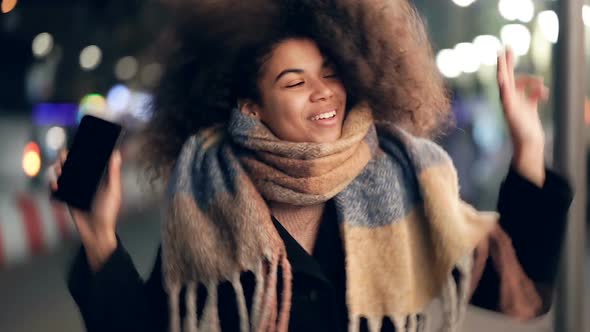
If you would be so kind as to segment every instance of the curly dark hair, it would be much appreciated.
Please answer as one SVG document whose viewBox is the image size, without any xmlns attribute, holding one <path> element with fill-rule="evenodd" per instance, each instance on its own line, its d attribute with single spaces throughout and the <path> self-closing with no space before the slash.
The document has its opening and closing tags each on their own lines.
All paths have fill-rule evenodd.
<svg viewBox="0 0 590 332">
<path fill-rule="evenodd" d="M 376 119 L 397 123 L 416 135 L 431 136 L 437 134 L 449 118 L 449 103 L 443 81 L 434 64 L 431 47 L 422 20 L 414 7 L 406 0 L 251 0 L 247 1 L 215 0 L 172 0 L 172 6 L 176 46 L 166 59 L 165 70 L 155 94 L 152 117 L 143 132 L 145 140 L 142 156 L 145 166 L 155 179 L 167 176 L 185 140 L 197 131 L 218 123 L 227 123 L 230 112 L 240 97 L 260 101 L 257 81 L 261 67 L 279 41 L 291 38 L 309 38 L 315 41 L 321 50 L 334 64 L 347 90 L 349 108 L 361 100 L 368 101 Z"/>
</svg>

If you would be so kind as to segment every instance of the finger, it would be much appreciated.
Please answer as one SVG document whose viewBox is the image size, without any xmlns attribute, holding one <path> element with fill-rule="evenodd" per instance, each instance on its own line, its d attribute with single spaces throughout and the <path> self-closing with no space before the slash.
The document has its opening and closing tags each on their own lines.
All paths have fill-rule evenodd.
<svg viewBox="0 0 590 332">
<path fill-rule="evenodd" d="M 54 171 L 54 173 L 57 179 L 61 174 L 61 165 L 60 163 L 56 163 L 53 165 Z"/>
<path fill-rule="evenodd" d="M 536 101 L 541 100 L 545 101 L 548 98 L 549 94 L 549 89 L 540 83 L 539 85 L 533 86 L 531 88 L 528 95 L 529 99 L 532 100 Z"/>
<path fill-rule="evenodd" d="M 518 76 L 515 83 L 517 89 L 525 92 L 530 94 L 533 93 L 541 92 L 547 89 L 543 81 L 544 81 L 542 77 L 530 76 Z"/>
<path fill-rule="evenodd" d="M 523 85 L 521 84 L 530 85 L 544 84 L 544 79 L 542 76 L 526 75 L 518 75 L 515 80 L 515 84 Z"/>
<path fill-rule="evenodd" d="M 68 151 L 66 149 L 62 149 L 61 151 L 60 149 L 59 158 L 60 164 L 63 165 L 63 164 L 67 158 Z"/>
<path fill-rule="evenodd" d="M 507 78 L 506 73 L 506 61 L 505 52 L 500 52 L 497 63 L 497 76 L 498 84 L 502 87 L 506 85 Z"/>
<path fill-rule="evenodd" d="M 515 64 L 515 59 L 513 49 L 509 46 L 507 46 L 506 51 L 506 63 L 507 67 L 506 68 L 508 80 L 513 84 L 515 80 L 514 81 L 515 74 L 514 76 Z"/>
<path fill-rule="evenodd" d="M 115 190 L 121 187 L 121 163 L 122 163 L 120 151 L 119 150 L 115 150 L 112 155 L 110 160 L 109 167 L 109 172 L 108 185 L 111 190 Z"/>
</svg>

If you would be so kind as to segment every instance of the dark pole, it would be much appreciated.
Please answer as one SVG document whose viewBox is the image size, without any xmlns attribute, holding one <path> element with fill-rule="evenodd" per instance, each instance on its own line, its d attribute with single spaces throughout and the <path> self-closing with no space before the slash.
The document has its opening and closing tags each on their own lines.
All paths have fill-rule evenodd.
<svg viewBox="0 0 590 332">
<path fill-rule="evenodd" d="M 584 332 L 584 272 L 586 229 L 585 207 L 586 201 L 586 154 L 584 130 L 584 117 L 585 79 L 586 73 L 584 53 L 584 26 L 582 20 L 582 10 L 583 0 L 561 0 L 557 2 L 560 27 L 560 35 L 556 50 L 556 64 L 553 88 L 556 98 L 554 117 L 555 123 L 554 152 L 554 165 L 557 171 L 568 176 L 575 188 L 575 197 L 569 212 L 568 221 L 555 303 L 555 319 L 554 326 L 556 332 Z"/>
</svg>

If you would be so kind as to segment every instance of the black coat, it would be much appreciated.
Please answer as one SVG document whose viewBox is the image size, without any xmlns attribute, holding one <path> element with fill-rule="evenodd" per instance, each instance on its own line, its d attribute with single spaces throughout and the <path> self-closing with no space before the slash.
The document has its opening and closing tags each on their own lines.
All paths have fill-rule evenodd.
<svg viewBox="0 0 590 332">
<path fill-rule="evenodd" d="M 162 286 L 160 250 L 149 280 L 145 283 L 140 277 L 123 245 L 119 243 L 117 248 L 98 273 L 92 274 L 82 247 L 71 268 L 68 279 L 69 289 L 80 310 L 88 331 L 166 331 L 168 322 L 168 298 Z M 543 188 L 538 188 L 511 169 L 500 190 L 498 209 L 501 215 L 500 223 L 511 238 L 518 258 L 530 279 L 546 288 L 553 288 L 565 225 L 567 210 L 572 199 L 572 190 L 565 180 L 549 171 Z M 275 219 L 275 225 L 285 244 L 293 272 L 293 291 L 289 331 L 347 331 L 347 310 L 345 302 L 345 288 L 344 255 L 333 205 L 328 204 L 325 216 L 319 231 L 313 255 L 309 255 Z M 491 264 L 488 264 L 472 299 L 472 304 L 493 310 L 498 308 L 499 279 Z M 232 286 L 228 283 L 219 285 L 219 313 L 223 331 L 238 331 L 238 315 Z M 248 307 L 253 293 L 254 277 L 251 273 L 243 273 L 242 280 Z M 205 288 L 199 287 L 198 315 L 200 315 L 206 296 Z M 390 322 L 385 322 L 383 331 L 394 331 Z M 182 302 L 180 308 L 185 309 Z"/>
</svg>

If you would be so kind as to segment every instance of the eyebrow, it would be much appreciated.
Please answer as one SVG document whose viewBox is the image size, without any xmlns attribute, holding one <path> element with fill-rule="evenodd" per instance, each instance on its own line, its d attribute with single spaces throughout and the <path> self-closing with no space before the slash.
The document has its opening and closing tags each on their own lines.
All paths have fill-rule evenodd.
<svg viewBox="0 0 590 332">
<path fill-rule="evenodd" d="M 300 74 L 304 72 L 304 70 L 302 69 L 285 69 L 275 78 L 274 83 L 275 83 L 281 78 L 286 75 L 290 73 L 295 73 Z M 333 65 L 331 62 L 326 59 L 325 58 L 322 65 L 322 69 Z"/>
</svg>

